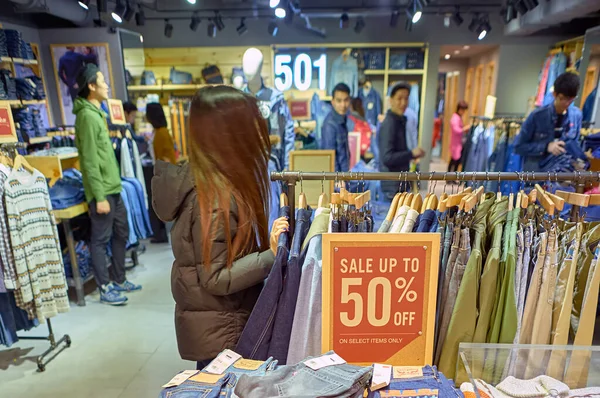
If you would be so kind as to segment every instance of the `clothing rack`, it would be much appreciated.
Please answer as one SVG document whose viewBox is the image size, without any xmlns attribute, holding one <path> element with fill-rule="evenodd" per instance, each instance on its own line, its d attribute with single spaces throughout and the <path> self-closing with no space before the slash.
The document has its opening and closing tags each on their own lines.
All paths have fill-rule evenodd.
<svg viewBox="0 0 600 398">
<path fill-rule="evenodd" d="M 600 172 L 572 172 L 568 173 L 534 172 L 432 172 L 428 173 L 410 172 L 375 172 L 371 173 L 357 172 L 303 172 L 299 171 L 291 172 L 273 172 L 269 175 L 272 181 L 282 181 L 287 185 L 288 202 L 291 209 L 295 209 L 295 187 L 298 182 L 307 181 L 383 181 L 396 181 L 400 182 L 415 181 L 419 182 L 438 181 L 456 181 L 463 182 L 486 181 L 514 181 L 531 182 L 536 181 L 565 182 L 571 182 L 576 184 L 576 193 L 584 193 L 585 182 L 600 182 Z M 295 213 L 290 211 L 290 227 L 293 232 Z M 572 209 L 572 217 L 579 212 L 579 206 L 574 205 Z"/>
<path fill-rule="evenodd" d="M 48 336 L 18 336 L 19 340 L 48 340 L 50 343 L 50 347 L 37 357 L 37 365 L 40 372 L 44 371 L 46 365 L 65 349 L 71 346 L 71 339 L 69 335 L 65 334 L 57 341 L 55 337 L 50 319 L 45 319 L 48 327 Z M 9 142 L 0 144 L 0 150 L 9 154 L 14 152 L 17 148 L 26 148 L 27 144 L 23 142 Z M 51 357 L 45 360 L 46 357 L 59 348 Z M 63 342 L 64 346 L 60 347 Z"/>
</svg>

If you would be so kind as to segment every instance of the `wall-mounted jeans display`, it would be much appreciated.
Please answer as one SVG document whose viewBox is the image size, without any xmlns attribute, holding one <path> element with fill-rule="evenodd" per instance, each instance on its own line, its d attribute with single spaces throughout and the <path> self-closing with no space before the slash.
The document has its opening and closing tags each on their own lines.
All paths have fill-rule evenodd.
<svg viewBox="0 0 600 398">
<path fill-rule="evenodd" d="M 266 360 L 268 357 L 268 352 L 272 338 L 274 321 L 280 296 L 283 289 L 285 273 L 287 267 L 289 252 L 288 233 L 283 232 L 279 238 L 277 252 L 275 262 L 271 270 L 260 295 L 240 337 L 235 351 L 245 358 Z M 280 210 L 279 217 L 289 217 L 290 208 L 284 205 Z"/>
<path fill-rule="evenodd" d="M 0 57 L 8 57 L 7 41 L 5 31 L 2 29 L 0 29 Z"/>
<path fill-rule="evenodd" d="M 235 394 L 240 397 L 249 398 L 304 398 L 327 397 L 362 397 L 366 386 L 372 375 L 372 367 L 361 367 L 345 364 L 325 367 L 317 370 L 313 370 L 305 365 L 304 361 L 295 365 L 283 366 L 263 377 L 242 375 L 235 388 Z M 332 350 L 326 354 L 333 354 Z"/>
<path fill-rule="evenodd" d="M 381 390 L 369 392 L 368 398 L 379 398 L 382 396 L 381 392 L 386 392 L 408 390 L 416 390 L 425 389 L 438 390 L 438 398 L 462 398 L 463 394 L 454 387 L 454 383 L 448 379 L 434 366 L 425 366 L 422 368 L 423 376 L 410 378 L 396 379 L 392 378 L 389 386 L 388 386 Z"/>
<path fill-rule="evenodd" d="M 11 76 L 11 71 L 6 69 L 0 69 L 0 82 L 3 86 L 5 95 L 6 95 L 6 99 L 11 100 L 16 100 L 18 99 L 15 80 Z"/>
<path fill-rule="evenodd" d="M 9 29 L 5 29 L 6 43 L 8 54 L 8 56 L 15 58 L 24 58 L 23 49 L 23 40 L 20 32 L 16 30 Z"/>
</svg>

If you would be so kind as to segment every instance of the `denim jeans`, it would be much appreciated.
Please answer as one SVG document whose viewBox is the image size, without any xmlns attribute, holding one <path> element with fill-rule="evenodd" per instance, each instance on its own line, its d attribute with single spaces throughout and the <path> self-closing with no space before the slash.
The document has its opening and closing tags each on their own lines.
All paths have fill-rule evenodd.
<svg viewBox="0 0 600 398">
<path fill-rule="evenodd" d="M 455 389 L 453 383 L 449 380 L 433 366 L 428 365 L 423 367 L 423 376 L 421 377 L 398 379 L 392 379 L 389 386 L 381 390 L 369 392 L 368 398 L 380 398 L 381 396 L 380 391 L 388 391 L 388 392 L 400 390 L 416 390 L 427 389 L 438 390 L 438 398 L 452 398 L 463 397 L 463 394 L 459 390 Z"/>
<path fill-rule="evenodd" d="M 215 383 L 202 383 L 191 380 L 187 380 L 178 386 L 167 388 L 162 390 L 158 398 L 217 398 L 221 396 L 221 392 L 232 377 L 236 378 L 231 374 L 226 374 Z"/>
<path fill-rule="evenodd" d="M 305 365 L 304 361 L 292 366 L 283 366 L 263 377 L 256 377 L 245 375 L 241 376 L 235 388 L 235 394 L 240 397 L 249 398 L 291 397 L 298 398 L 331 397 L 362 397 L 365 388 L 372 375 L 372 367 L 361 367 L 345 364 L 325 367 L 315 371 Z"/>
<path fill-rule="evenodd" d="M 290 256 L 288 262 L 283 290 L 278 303 L 275 318 L 273 324 L 273 334 L 267 355 L 277 358 L 284 366 L 287 362 L 287 355 L 290 343 L 290 339 L 301 276 L 301 269 L 304 262 L 305 252 L 301 253 L 301 248 L 310 228 L 312 211 L 313 210 L 299 209 L 297 213 L 295 228 Z"/>
<path fill-rule="evenodd" d="M 279 238 L 277 252 L 275 262 L 267 279 L 259 297 L 239 339 L 236 350 L 234 350 L 245 358 L 265 360 L 268 358 L 268 351 L 272 340 L 274 322 L 277 310 L 279 299 L 283 290 L 285 271 L 287 267 L 289 251 L 288 238 L 288 233 L 282 233 Z M 280 217 L 289 216 L 289 206 L 280 207 Z"/>
</svg>

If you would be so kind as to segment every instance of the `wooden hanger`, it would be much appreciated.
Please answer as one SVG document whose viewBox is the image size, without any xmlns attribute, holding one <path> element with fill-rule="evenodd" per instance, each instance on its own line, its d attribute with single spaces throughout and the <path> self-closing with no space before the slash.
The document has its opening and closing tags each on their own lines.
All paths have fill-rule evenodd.
<svg viewBox="0 0 600 398">
<path fill-rule="evenodd" d="M 542 206 L 548 214 L 548 215 L 553 216 L 554 214 L 555 209 L 555 205 L 553 201 L 549 198 L 545 190 L 540 187 L 539 184 L 535 184 L 535 187 L 538 192 L 537 199 L 538 201 Z"/>
<path fill-rule="evenodd" d="M 558 190 L 554 193 L 562 199 L 567 203 L 578 206 L 583 207 L 588 207 L 590 203 L 591 195 L 576 193 Z M 600 195 L 596 195 L 599 197 L 600 199 Z"/>
<path fill-rule="evenodd" d="M 28 163 L 24 156 L 18 154 L 15 156 L 13 168 L 15 170 L 19 170 L 22 168 L 26 170 L 31 173 L 35 172 L 35 168 Z"/>
<path fill-rule="evenodd" d="M 480 186 L 476 191 L 464 198 L 463 197 L 464 204 L 461 200 L 462 209 L 466 212 L 467 212 L 471 211 L 483 196 L 484 190 L 484 186 Z"/>
<path fill-rule="evenodd" d="M 439 204 L 437 196 L 434 194 L 433 194 L 430 199 L 426 207 L 426 209 L 435 210 L 437 209 Z"/>
<path fill-rule="evenodd" d="M 408 206 L 409 206 L 413 203 L 412 202 L 414 195 L 413 193 L 407 193 L 407 194 L 404 198 L 403 205 Z"/>
<path fill-rule="evenodd" d="M 323 193 L 320 194 L 318 201 L 318 207 L 320 208 L 324 208 L 329 206 L 329 199 L 327 194 L 323 192 Z"/>
<path fill-rule="evenodd" d="M 557 210 L 561 211 L 565 208 L 564 207 L 565 200 L 559 196 L 558 196 L 547 191 L 546 190 L 546 195 L 553 201 Z"/>
<path fill-rule="evenodd" d="M 307 201 L 306 196 L 302 191 L 299 196 L 298 204 L 298 208 L 305 209 L 307 209 Z"/>
<path fill-rule="evenodd" d="M 423 199 L 420 193 L 416 193 L 413 197 L 410 206 L 413 210 L 415 210 L 420 213 L 422 213 Z"/>
<path fill-rule="evenodd" d="M 386 220 L 390 222 L 392 222 L 394 217 L 395 217 L 396 211 L 398 207 L 398 203 L 401 195 L 400 193 L 397 193 L 394 197 L 391 204 L 387 214 L 386 216 Z"/>
<path fill-rule="evenodd" d="M 359 195 L 355 198 L 355 203 L 356 209 L 360 209 L 365 205 L 371 200 L 371 194 L 370 190 L 367 190 L 367 191 Z"/>
<path fill-rule="evenodd" d="M 288 206 L 288 199 L 287 194 L 283 193 L 281 193 L 280 196 L 280 207 Z"/>
<path fill-rule="evenodd" d="M 341 198 L 339 193 L 332 193 L 331 202 L 332 205 L 341 205 Z"/>
<path fill-rule="evenodd" d="M 471 193 L 472 193 L 473 190 L 470 186 L 459 193 L 452 195 L 448 196 L 446 204 L 446 207 L 449 207 L 458 206 L 463 198 L 464 197 Z"/>
<path fill-rule="evenodd" d="M 404 204 L 405 199 L 408 194 L 409 193 L 403 192 L 400 195 L 396 210 L 395 209 L 395 213 L 394 218 L 398 216 L 400 214 L 400 210 Z"/>
<path fill-rule="evenodd" d="M 347 196 L 347 201 L 349 205 L 354 206 L 355 206 L 356 202 L 355 203 L 356 198 L 358 195 L 354 193 L 348 193 Z"/>
</svg>

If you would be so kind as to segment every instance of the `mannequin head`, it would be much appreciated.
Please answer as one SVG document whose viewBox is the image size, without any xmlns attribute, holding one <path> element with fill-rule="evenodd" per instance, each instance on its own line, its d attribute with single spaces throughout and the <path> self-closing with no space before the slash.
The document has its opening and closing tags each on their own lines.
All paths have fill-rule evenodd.
<svg viewBox="0 0 600 398">
<path fill-rule="evenodd" d="M 248 83 L 248 88 L 253 92 L 257 91 L 261 84 L 261 74 L 264 56 L 260 50 L 256 48 L 249 48 L 244 52 L 242 63 L 244 75 L 246 76 Z"/>
</svg>

